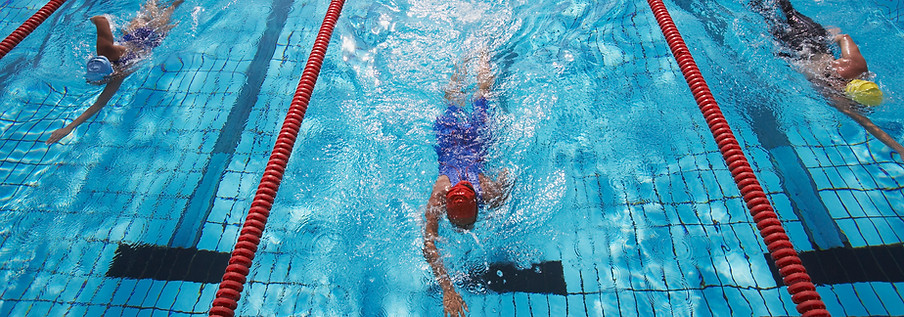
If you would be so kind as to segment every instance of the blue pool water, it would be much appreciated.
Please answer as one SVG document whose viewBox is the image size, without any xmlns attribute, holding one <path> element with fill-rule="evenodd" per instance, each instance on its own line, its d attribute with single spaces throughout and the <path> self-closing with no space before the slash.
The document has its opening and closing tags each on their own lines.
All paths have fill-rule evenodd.
<svg viewBox="0 0 904 317">
<path fill-rule="evenodd" d="M 473 316 L 736 316 L 795 315 L 787 289 L 774 281 L 760 237 L 645 1 L 421 1 L 348 2 L 340 18 L 298 140 L 236 313 L 245 316 L 441 316 L 443 297 L 421 253 L 424 208 L 437 172 L 432 123 L 444 108 L 442 93 L 456 63 L 487 47 L 492 52 L 496 86 L 489 102 L 498 124 L 497 138 L 487 157 L 489 175 L 507 168 L 515 178 L 510 200 L 501 208 L 483 211 L 473 232 L 459 233 L 443 220 L 439 249 Z M 73 120 L 92 103 L 101 88 L 83 83 L 84 62 L 93 54 L 94 32 L 88 17 L 109 12 L 120 27 L 140 8 L 141 1 L 124 2 L 71 0 L 0 62 L 0 282 L 0 316 L 203 315 L 209 309 L 218 285 L 175 278 L 128 278 L 109 273 L 121 245 L 147 245 L 163 250 L 182 248 L 231 252 L 328 3 L 290 0 L 188 1 L 173 14 L 178 25 L 101 112 L 55 146 L 43 145 L 50 132 Z M 881 256 L 904 243 L 904 167 L 900 157 L 844 115 L 831 108 L 800 74 L 778 57 L 763 20 L 740 0 L 703 2 L 682 0 L 665 2 L 798 251 L 869 250 L 857 265 L 882 268 L 886 278 L 901 270 L 901 257 Z M 897 140 L 904 141 L 899 53 L 904 49 L 900 4 L 865 5 L 839 1 L 795 0 L 793 5 L 822 24 L 839 26 L 857 41 L 888 100 L 867 116 Z M 904 315 L 903 279 L 849 281 L 861 273 L 839 259 L 809 267 L 810 272 L 834 278 L 817 289 L 835 316 Z M 498 291 L 471 280 L 502 263 L 527 271 L 536 263 L 561 262 L 566 294 L 534 291 Z M 15 1 L 0 3 L 0 34 L 8 34 L 45 2 Z M 473 63 L 470 59 L 469 87 L 475 89 Z M 161 270 L 138 262 L 139 271 Z"/>
</svg>

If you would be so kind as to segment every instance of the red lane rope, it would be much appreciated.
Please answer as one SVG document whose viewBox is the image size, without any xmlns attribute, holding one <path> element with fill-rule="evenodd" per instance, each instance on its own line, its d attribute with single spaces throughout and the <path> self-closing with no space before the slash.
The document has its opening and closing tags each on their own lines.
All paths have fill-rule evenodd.
<svg viewBox="0 0 904 317">
<path fill-rule="evenodd" d="M 210 316 L 233 316 L 262 234 L 274 200 L 280 184 L 302 122 L 328 46 L 335 25 L 344 4 L 344 0 L 332 0 L 316 39 L 282 127 L 244 224 L 210 311 Z"/>
<path fill-rule="evenodd" d="M 711 131 L 758 228 L 792 298 L 798 312 L 807 317 L 814 316 L 830 316 L 824 303 L 821 299 L 794 248 L 755 176 L 741 149 L 691 55 L 662 1 L 658 0 L 647 0 L 675 58 Z"/>
<path fill-rule="evenodd" d="M 32 32 L 65 2 L 65 0 L 52 0 L 45 5 L 32 16 L 28 19 L 19 27 L 3 40 L 0 44 L 0 60 L 27 36 Z"/>
</svg>

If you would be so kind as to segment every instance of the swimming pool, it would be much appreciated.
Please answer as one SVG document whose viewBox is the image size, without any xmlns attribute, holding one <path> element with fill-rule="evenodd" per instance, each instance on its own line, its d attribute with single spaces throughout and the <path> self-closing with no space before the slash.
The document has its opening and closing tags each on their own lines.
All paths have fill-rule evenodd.
<svg viewBox="0 0 904 317">
<path fill-rule="evenodd" d="M 487 45 L 492 50 L 497 83 L 490 103 L 501 130 L 488 158 L 491 174 L 507 167 L 517 179 L 508 204 L 483 213 L 472 235 L 455 233 L 446 221 L 441 224 L 445 260 L 474 316 L 653 315 L 704 316 L 795 315 L 785 288 L 776 284 L 764 255 L 765 248 L 645 2 L 384 1 L 347 3 L 340 18 L 293 155 L 236 313 L 248 316 L 364 316 L 441 315 L 441 294 L 421 254 L 424 205 L 437 175 L 432 123 L 443 108 L 442 92 L 455 62 Z M 100 91 L 82 80 L 84 62 L 92 54 L 94 34 L 87 17 L 110 12 L 120 24 L 137 11 L 141 2 L 114 3 L 71 0 L 0 62 L 0 176 L 0 275 L 7 284 L 0 293 L 0 315 L 195 315 L 207 312 L 218 286 L 161 273 L 154 279 L 110 276 L 110 267 L 121 244 L 230 252 L 328 3 L 284 0 L 188 2 L 175 13 L 178 26 L 99 114 L 55 147 L 42 144 L 51 131 L 80 114 Z M 666 3 L 796 247 L 803 252 L 848 244 L 874 258 L 857 264 L 882 263 L 891 278 L 901 257 L 882 258 L 903 241 L 904 169 L 883 145 L 847 117 L 828 107 L 802 76 L 776 57 L 764 22 L 740 1 L 707 2 L 671 1 Z M 890 100 L 868 115 L 900 142 L 903 132 L 896 52 L 902 51 L 904 36 L 882 7 L 857 6 L 840 1 L 793 1 L 797 8 L 823 24 L 840 26 L 856 39 Z M 841 260 L 808 268 L 812 273 L 837 272 L 835 281 L 817 289 L 833 315 L 904 315 L 901 280 L 852 282 L 858 273 Z M 480 281 L 482 272 L 510 263 L 517 271 L 560 261 L 565 292 L 492 290 Z M 0 33 L 7 34 L 44 2 L 0 2 Z M 157 267 L 132 265 L 137 271 L 161 270 Z"/>
</svg>

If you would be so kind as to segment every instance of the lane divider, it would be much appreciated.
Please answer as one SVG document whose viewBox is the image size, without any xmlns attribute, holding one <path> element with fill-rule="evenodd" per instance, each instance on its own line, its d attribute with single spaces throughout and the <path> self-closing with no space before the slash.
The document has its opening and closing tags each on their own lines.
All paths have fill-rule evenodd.
<svg viewBox="0 0 904 317">
<path fill-rule="evenodd" d="M 32 16 L 28 19 L 1 42 L 0 43 L 0 59 L 1 59 L 27 36 L 37 28 L 41 24 L 65 2 L 65 0 L 52 0 L 45 5 Z"/>
<path fill-rule="evenodd" d="M 807 317 L 830 316 L 811 279 L 754 174 L 730 128 L 675 25 L 661 0 L 647 0 L 647 1 L 709 127 L 755 222 L 792 298 L 798 312 Z"/>
<path fill-rule="evenodd" d="M 344 0 L 332 0 L 314 43 L 313 47 L 273 150 L 237 242 L 209 313 L 210 316 L 234 316 L 241 294 L 274 200 L 280 184 L 306 111 L 335 25 L 344 4 Z"/>
</svg>

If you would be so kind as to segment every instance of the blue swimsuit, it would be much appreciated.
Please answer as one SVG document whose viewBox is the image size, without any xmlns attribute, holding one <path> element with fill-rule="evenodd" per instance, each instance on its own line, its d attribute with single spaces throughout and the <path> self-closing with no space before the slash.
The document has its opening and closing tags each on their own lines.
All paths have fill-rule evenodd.
<svg viewBox="0 0 904 317">
<path fill-rule="evenodd" d="M 434 124 L 434 130 L 437 142 L 435 147 L 438 157 L 440 175 L 447 175 L 453 185 L 463 180 L 470 182 L 473 186 L 479 201 L 481 196 L 480 182 L 478 176 L 483 170 L 483 158 L 486 153 L 486 146 L 490 136 L 487 127 L 488 115 L 487 100 L 481 97 L 473 101 L 473 112 L 469 117 L 459 106 L 449 105 L 443 115 L 437 118 Z"/>
<path fill-rule="evenodd" d="M 150 50 L 160 45 L 163 39 L 164 35 L 155 31 L 153 28 L 146 27 L 135 28 L 132 32 L 123 35 L 119 42 L 123 44 L 128 44 L 138 49 L 137 52 L 134 50 L 130 50 L 118 60 L 112 63 L 121 67 L 126 67 L 141 58 L 140 52 Z"/>
</svg>

